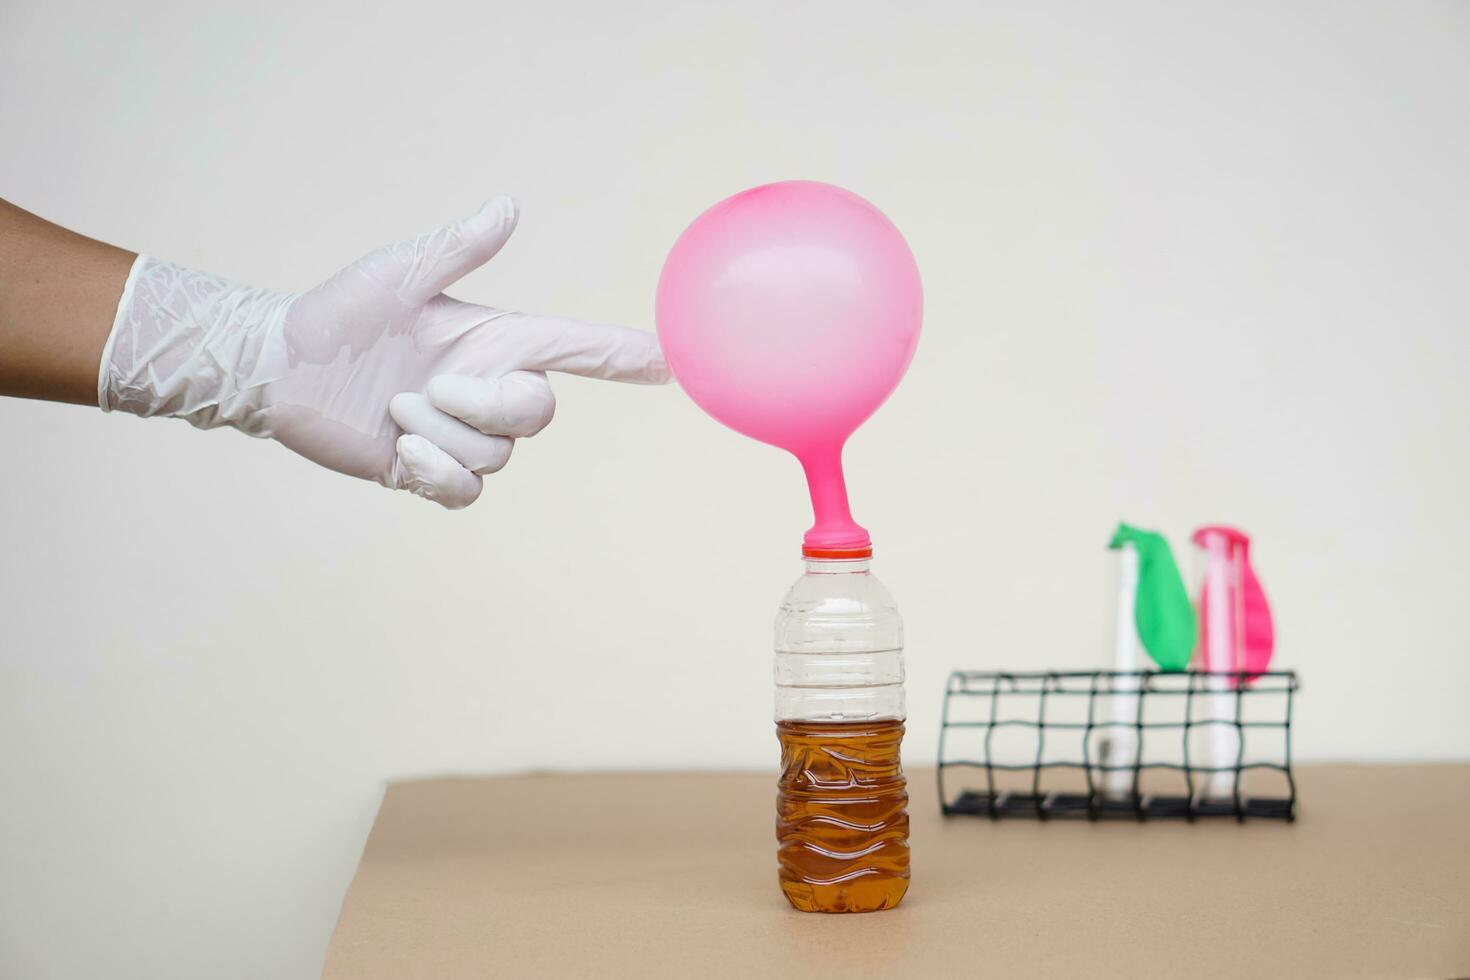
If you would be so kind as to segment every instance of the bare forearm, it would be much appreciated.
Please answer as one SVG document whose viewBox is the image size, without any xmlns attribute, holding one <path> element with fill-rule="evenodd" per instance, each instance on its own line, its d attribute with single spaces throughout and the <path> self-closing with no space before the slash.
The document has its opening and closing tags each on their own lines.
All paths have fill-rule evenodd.
<svg viewBox="0 0 1470 980">
<path fill-rule="evenodd" d="M 96 405 L 99 360 L 135 254 L 79 235 L 0 200 L 0 394 Z"/>
</svg>

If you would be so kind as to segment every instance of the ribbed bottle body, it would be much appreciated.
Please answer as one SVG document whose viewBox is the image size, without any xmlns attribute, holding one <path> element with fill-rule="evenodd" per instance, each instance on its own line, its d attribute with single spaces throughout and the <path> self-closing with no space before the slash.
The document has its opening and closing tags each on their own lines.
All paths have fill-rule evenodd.
<svg viewBox="0 0 1470 980">
<path fill-rule="evenodd" d="M 775 627 L 775 713 L 783 760 L 776 807 L 780 887 L 793 906 L 804 911 L 872 911 L 896 906 L 909 886 L 907 794 L 900 756 L 904 717 L 902 619 L 888 591 L 871 574 L 868 559 L 809 559 L 806 571 L 783 600 Z"/>
</svg>

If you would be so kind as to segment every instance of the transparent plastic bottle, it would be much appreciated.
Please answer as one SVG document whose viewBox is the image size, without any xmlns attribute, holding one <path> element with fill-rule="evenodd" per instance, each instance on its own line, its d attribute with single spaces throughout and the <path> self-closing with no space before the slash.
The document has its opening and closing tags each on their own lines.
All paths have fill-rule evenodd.
<svg viewBox="0 0 1470 980">
<path fill-rule="evenodd" d="M 806 570 L 784 598 L 775 623 L 775 717 L 783 757 L 777 804 L 779 879 L 788 901 L 802 911 L 857 912 L 892 908 L 900 902 L 909 884 L 907 793 L 899 755 L 905 720 L 902 619 L 889 592 L 870 572 L 871 548 L 837 552 L 805 552 Z"/>
</svg>

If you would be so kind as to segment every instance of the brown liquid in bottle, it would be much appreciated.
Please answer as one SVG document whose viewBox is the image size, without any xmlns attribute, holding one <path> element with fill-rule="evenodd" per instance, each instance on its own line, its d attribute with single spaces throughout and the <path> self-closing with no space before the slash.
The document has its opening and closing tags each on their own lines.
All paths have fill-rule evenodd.
<svg viewBox="0 0 1470 980">
<path fill-rule="evenodd" d="M 908 888 L 910 875 L 906 781 L 900 765 L 900 745 L 905 726 L 901 720 L 884 719 L 866 722 L 779 721 L 777 727 L 782 750 L 782 771 L 778 787 L 777 822 L 779 877 L 783 892 L 794 907 L 803 911 L 860 912 L 896 907 Z"/>
</svg>

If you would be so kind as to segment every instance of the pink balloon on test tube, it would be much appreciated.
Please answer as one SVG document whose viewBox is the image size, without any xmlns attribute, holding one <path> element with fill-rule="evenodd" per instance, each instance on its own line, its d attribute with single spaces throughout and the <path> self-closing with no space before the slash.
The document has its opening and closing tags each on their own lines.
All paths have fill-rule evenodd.
<svg viewBox="0 0 1470 980">
<path fill-rule="evenodd" d="M 792 181 L 759 186 L 725 199 L 700 215 L 677 240 L 662 270 L 656 297 L 656 324 L 662 348 L 676 380 L 704 411 L 730 428 L 796 455 L 807 477 L 816 522 L 803 538 L 807 554 L 841 553 L 871 548 L 869 533 L 851 519 L 841 460 L 845 440 L 887 399 L 907 369 L 917 345 L 922 317 L 922 291 L 916 263 L 900 232 L 874 205 L 847 190 L 819 182 Z"/>
</svg>

